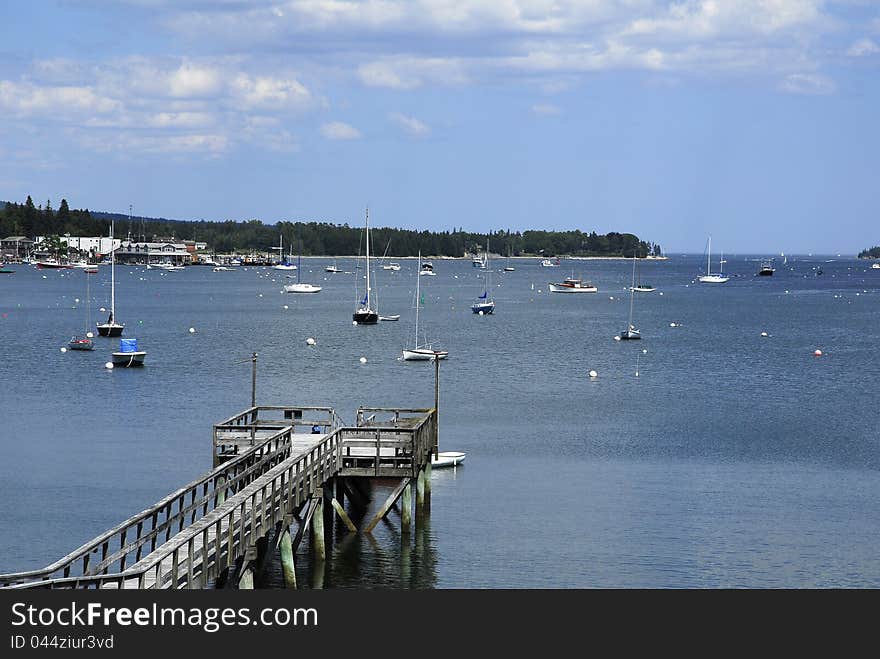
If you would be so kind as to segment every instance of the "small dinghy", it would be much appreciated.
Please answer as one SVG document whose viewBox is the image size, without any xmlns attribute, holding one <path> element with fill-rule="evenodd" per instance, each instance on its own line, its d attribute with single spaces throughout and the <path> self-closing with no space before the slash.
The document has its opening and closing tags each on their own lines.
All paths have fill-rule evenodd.
<svg viewBox="0 0 880 659">
<path fill-rule="evenodd" d="M 431 462 L 432 468 L 442 468 L 455 467 L 461 464 L 466 459 L 466 454 L 462 452 L 439 452 L 437 456 L 432 458 Z"/>
</svg>

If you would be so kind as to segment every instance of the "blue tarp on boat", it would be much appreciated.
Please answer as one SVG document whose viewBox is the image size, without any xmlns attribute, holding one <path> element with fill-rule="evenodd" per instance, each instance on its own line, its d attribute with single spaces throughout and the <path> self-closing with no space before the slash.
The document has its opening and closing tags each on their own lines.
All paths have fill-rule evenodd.
<svg viewBox="0 0 880 659">
<path fill-rule="evenodd" d="M 120 340 L 120 352 L 138 352 L 137 339 L 131 338 L 124 338 Z"/>
</svg>

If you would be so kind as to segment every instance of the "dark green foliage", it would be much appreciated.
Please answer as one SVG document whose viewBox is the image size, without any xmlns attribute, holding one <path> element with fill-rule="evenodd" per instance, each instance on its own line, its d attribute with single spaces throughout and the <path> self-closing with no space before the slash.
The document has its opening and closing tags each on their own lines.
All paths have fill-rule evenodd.
<svg viewBox="0 0 880 659">
<path fill-rule="evenodd" d="M 30 237 L 51 235 L 96 236 L 109 234 L 110 219 L 114 220 L 116 237 L 139 239 L 143 230 L 148 240 L 195 240 L 208 243 L 208 249 L 219 253 L 238 252 L 268 252 L 279 245 L 279 236 L 283 235 L 284 253 L 333 256 L 362 254 L 364 249 L 362 227 L 311 221 L 283 221 L 271 226 L 255 219 L 239 222 L 229 220 L 220 222 L 156 219 L 71 209 L 63 198 L 56 213 L 48 200 L 45 208 L 37 209 L 29 196 L 25 204 L 6 203 L 5 208 L 0 207 L 0 236 L 23 235 Z M 597 232 L 529 230 L 521 232 L 499 229 L 486 234 L 467 232 L 460 228 L 439 232 L 373 227 L 371 233 L 371 252 L 378 256 L 400 257 L 417 255 L 461 257 L 466 254 L 485 250 L 488 239 L 491 252 L 504 256 L 534 255 L 548 257 L 569 255 L 586 256 L 633 256 L 660 255 L 660 246 L 641 240 L 633 234 L 612 232 L 600 236 Z"/>
<path fill-rule="evenodd" d="M 875 259 L 880 258 L 880 246 L 875 246 L 870 248 L 866 249 L 859 253 L 858 258 L 870 258 Z"/>
</svg>

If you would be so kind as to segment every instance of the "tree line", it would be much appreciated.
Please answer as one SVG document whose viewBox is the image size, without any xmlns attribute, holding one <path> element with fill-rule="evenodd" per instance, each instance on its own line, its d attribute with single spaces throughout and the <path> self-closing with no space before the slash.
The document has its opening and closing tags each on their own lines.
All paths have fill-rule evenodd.
<svg viewBox="0 0 880 659">
<path fill-rule="evenodd" d="M 880 258 L 880 246 L 876 246 L 864 249 L 858 254 L 858 258 L 865 258 L 876 259 Z"/>
<path fill-rule="evenodd" d="M 188 221 L 138 217 L 70 208 L 66 199 L 62 199 L 56 211 L 50 201 L 37 206 L 29 196 L 23 204 L 7 202 L 0 212 L 0 237 L 19 235 L 30 237 L 56 235 L 95 236 L 108 235 L 111 219 L 115 226 L 115 237 L 140 241 L 193 240 L 207 243 L 209 252 L 222 253 L 270 252 L 283 238 L 284 252 L 303 255 L 338 256 L 361 254 L 364 250 L 364 228 L 316 221 L 281 221 L 276 224 L 266 224 L 257 219 L 242 221 Z M 566 231 L 528 230 L 516 233 L 504 228 L 483 233 L 466 231 L 462 228 L 440 231 L 421 231 L 374 226 L 371 230 L 371 253 L 378 256 L 401 257 L 417 255 L 457 257 L 486 250 L 487 240 L 491 252 L 503 255 L 570 256 L 662 256 L 661 245 L 642 240 L 634 234 L 613 232 L 603 234 L 578 230 Z"/>
</svg>

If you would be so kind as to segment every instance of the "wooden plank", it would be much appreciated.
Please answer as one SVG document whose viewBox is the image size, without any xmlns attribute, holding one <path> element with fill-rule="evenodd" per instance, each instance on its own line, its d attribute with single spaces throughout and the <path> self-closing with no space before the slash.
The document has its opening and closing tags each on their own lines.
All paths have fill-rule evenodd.
<svg viewBox="0 0 880 659">
<path fill-rule="evenodd" d="M 411 479 L 404 477 L 379 510 L 370 523 L 365 529 L 364 532 L 370 534 L 375 527 L 385 516 L 393 505 L 401 495 L 406 486 L 410 483 Z"/>
</svg>

